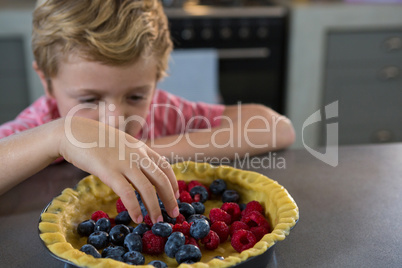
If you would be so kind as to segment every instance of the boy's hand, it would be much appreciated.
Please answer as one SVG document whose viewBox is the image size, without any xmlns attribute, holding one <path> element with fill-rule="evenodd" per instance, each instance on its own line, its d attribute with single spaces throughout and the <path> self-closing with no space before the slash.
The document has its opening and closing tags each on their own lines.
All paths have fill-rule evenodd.
<svg viewBox="0 0 402 268">
<path fill-rule="evenodd" d="M 153 222 L 163 221 L 156 192 L 164 204 L 167 212 L 172 217 L 178 217 L 179 211 L 176 200 L 179 196 L 177 181 L 169 163 L 162 157 L 140 141 L 121 131 L 94 120 L 77 117 L 65 118 L 64 129 L 60 136 L 60 143 L 59 152 L 67 161 L 84 170 L 97 176 L 106 184 L 120 197 L 134 222 L 139 223 L 143 221 L 139 203 L 134 192 L 134 188 L 139 192 Z"/>
</svg>

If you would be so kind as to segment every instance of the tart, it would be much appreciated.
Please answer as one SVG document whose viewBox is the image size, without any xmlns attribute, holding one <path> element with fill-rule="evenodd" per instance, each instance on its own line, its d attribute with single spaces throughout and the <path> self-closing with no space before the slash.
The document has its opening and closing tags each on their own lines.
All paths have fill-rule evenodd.
<svg viewBox="0 0 402 268">
<path fill-rule="evenodd" d="M 227 166 L 215 166 L 205 163 L 183 162 L 172 165 L 176 178 L 188 182 L 196 180 L 208 186 L 216 179 L 222 179 L 226 182 L 228 189 L 236 190 L 240 195 L 240 202 L 245 203 L 255 200 L 259 202 L 264 209 L 265 216 L 270 222 L 271 232 L 263 236 L 261 240 L 252 247 L 239 253 L 232 248 L 230 242 L 224 242 L 214 251 L 202 250 L 203 255 L 201 261 L 193 264 L 182 264 L 178 267 L 233 267 L 259 255 L 263 254 L 277 242 L 283 240 L 288 234 L 299 218 L 299 212 L 296 203 L 283 186 L 265 176 L 255 172 L 246 171 Z M 86 237 L 81 237 L 77 232 L 78 224 L 88 219 L 94 211 L 103 210 L 111 217 L 117 216 L 115 204 L 119 197 L 97 177 L 90 175 L 80 181 L 74 189 L 67 188 L 58 196 L 54 198 L 41 214 L 39 226 L 40 237 L 50 252 L 57 258 L 80 267 L 134 267 L 112 259 L 95 258 L 80 251 L 81 246 L 86 244 Z M 206 211 L 221 205 L 220 200 L 206 204 Z M 163 260 L 170 266 L 177 266 L 174 260 L 165 256 Z M 146 263 L 154 259 L 158 259 L 158 256 L 146 256 Z M 213 258 L 218 255 L 223 256 L 224 260 Z M 149 265 L 137 267 L 153 267 Z"/>
</svg>

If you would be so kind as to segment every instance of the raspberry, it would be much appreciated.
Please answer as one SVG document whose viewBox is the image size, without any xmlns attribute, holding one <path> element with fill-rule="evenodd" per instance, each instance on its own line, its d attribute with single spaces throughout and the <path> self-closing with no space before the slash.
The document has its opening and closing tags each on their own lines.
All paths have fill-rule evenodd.
<svg viewBox="0 0 402 268">
<path fill-rule="evenodd" d="M 225 222 L 221 221 L 217 221 L 212 224 L 211 229 L 213 231 L 218 235 L 220 239 L 220 243 L 222 243 L 226 241 L 229 235 L 229 228 L 227 224 Z"/>
<path fill-rule="evenodd" d="M 268 233 L 268 230 L 267 229 L 263 227 L 257 227 L 259 226 L 250 228 L 250 230 L 255 236 L 258 242 L 259 241 L 260 241 L 264 235 Z"/>
<path fill-rule="evenodd" d="M 262 214 L 256 211 L 251 211 L 243 217 L 242 217 L 241 221 L 247 224 L 250 228 L 255 227 L 257 226 L 266 228 L 268 231 L 270 228 L 269 224 L 268 222 Z"/>
<path fill-rule="evenodd" d="M 110 218 L 109 221 L 110 219 L 111 227 L 114 227 L 116 225 L 115 220 L 115 218 Z"/>
<path fill-rule="evenodd" d="M 177 181 L 179 189 L 179 193 L 183 192 L 184 191 L 188 191 L 188 187 L 186 182 L 182 180 L 179 180 Z"/>
<path fill-rule="evenodd" d="M 143 253 L 144 253 L 152 255 L 156 255 L 160 254 L 164 252 L 164 247 L 167 240 L 167 238 L 165 237 L 158 236 L 152 233 L 151 229 L 150 231 L 145 232 L 142 238 L 143 249 L 142 247 Z"/>
<path fill-rule="evenodd" d="M 241 221 L 236 221 L 234 222 L 233 222 L 229 229 L 229 232 L 230 236 L 234 236 L 232 235 L 237 231 L 242 229 L 247 230 L 249 230 L 250 229 L 248 225 L 245 223 Z"/>
<path fill-rule="evenodd" d="M 184 191 L 180 193 L 180 197 L 179 198 L 180 202 L 183 202 L 191 204 L 193 202 L 194 202 L 189 192 L 188 191 Z"/>
<path fill-rule="evenodd" d="M 255 245 L 257 241 L 256 238 L 252 232 L 245 230 L 242 229 L 237 231 L 233 234 L 231 241 L 231 244 L 234 249 L 239 252 L 241 252 L 247 249 L 251 248 Z"/>
<path fill-rule="evenodd" d="M 185 239 L 185 244 L 190 244 L 198 247 L 199 249 L 199 247 L 198 243 L 196 239 L 190 236 L 188 236 L 186 235 L 185 237 L 186 241 Z"/>
<path fill-rule="evenodd" d="M 187 220 L 185 219 L 184 215 L 180 214 L 176 217 L 176 224 L 179 223 L 179 224 L 184 222 L 185 221 Z"/>
<path fill-rule="evenodd" d="M 241 211 L 239 206 L 237 203 L 229 202 L 227 203 L 222 204 L 221 209 L 225 211 L 229 214 L 231 215 L 231 222 L 232 224 L 235 220 L 236 221 L 240 220 L 241 216 Z"/>
<path fill-rule="evenodd" d="M 95 222 L 100 219 L 103 218 L 105 218 L 110 219 L 108 215 L 108 214 L 101 210 L 95 212 L 91 215 L 91 219 L 95 221 Z"/>
<path fill-rule="evenodd" d="M 119 198 L 116 202 L 116 207 L 117 213 L 119 213 L 123 211 L 127 211 L 127 210 L 124 205 L 122 201 L 121 202 L 121 198 Z"/>
<path fill-rule="evenodd" d="M 191 225 L 187 222 L 185 221 L 181 224 L 176 223 L 173 227 L 173 232 L 180 232 L 184 234 L 185 236 L 189 236 L 190 234 L 190 229 Z"/>
<path fill-rule="evenodd" d="M 150 214 L 148 214 L 144 216 L 144 222 L 151 228 L 153 225 L 153 223 L 149 215 Z"/>
<path fill-rule="evenodd" d="M 217 221 L 222 221 L 229 225 L 231 224 L 231 218 L 230 214 L 229 214 L 225 211 L 221 209 L 217 208 L 214 208 L 210 210 L 209 217 L 210 219 L 212 224 Z"/>
<path fill-rule="evenodd" d="M 220 242 L 220 238 L 217 233 L 211 230 L 210 231 L 207 236 L 201 239 L 201 243 L 204 244 L 205 248 L 209 250 L 213 250 L 217 248 L 218 247 Z"/>
<path fill-rule="evenodd" d="M 262 214 L 263 214 L 263 208 L 259 202 L 257 201 L 252 201 L 246 204 L 246 208 L 242 211 L 242 216 L 244 216 L 250 212 L 253 211 L 257 211 Z"/>
</svg>

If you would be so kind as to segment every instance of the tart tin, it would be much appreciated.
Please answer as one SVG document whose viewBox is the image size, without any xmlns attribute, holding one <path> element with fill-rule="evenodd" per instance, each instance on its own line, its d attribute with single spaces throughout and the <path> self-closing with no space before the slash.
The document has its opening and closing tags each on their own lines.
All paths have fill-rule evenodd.
<svg viewBox="0 0 402 268">
<path fill-rule="evenodd" d="M 179 163 L 173 166 L 177 179 L 183 179 L 183 174 L 187 174 L 190 170 L 193 179 L 199 176 L 205 176 L 205 173 L 217 172 L 220 177 L 225 176 L 228 174 L 236 179 L 234 180 L 248 180 L 248 186 L 250 183 L 258 183 L 259 180 L 264 179 L 264 188 L 272 188 L 274 195 L 281 194 L 275 199 L 280 199 L 282 204 L 283 199 L 287 200 L 285 204 L 278 207 L 276 214 L 277 219 L 273 226 L 274 228 L 270 234 L 265 235 L 263 239 L 272 233 L 276 237 L 267 239 L 270 244 L 264 251 L 260 251 L 259 255 L 249 256 L 248 258 L 229 267 L 240 268 L 247 268 L 251 267 L 256 268 L 266 268 L 274 252 L 276 243 L 284 239 L 294 227 L 299 219 L 299 213 L 298 208 L 292 197 L 288 193 L 285 189 L 276 182 L 260 174 L 253 172 L 240 170 L 226 166 L 212 166 L 206 163 L 184 162 L 186 163 Z M 69 267 L 87 267 L 85 266 L 79 266 L 71 261 L 55 254 L 50 250 L 41 236 L 42 233 L 38 227 L 40 238 L 44 246 L 50 254 L 50 255 L 64 263 L 66 268 Z M 43 210 L 39 219 L 39 227 L 42 222 L 42 214 L 47 212 L 48 208 L 52 205 L 53 199 Z M 280 216 L 284 212 L 292 216 Z M 269 179 L 269 186 L 267 186 L 265 179 Z M 184 177 L 184 179 L 189 181 L 190 179 Z M 276 227 L 281 224 L 280 228 Z M 286 220 L 282 221 L 283 217 Z"/>
</svg>

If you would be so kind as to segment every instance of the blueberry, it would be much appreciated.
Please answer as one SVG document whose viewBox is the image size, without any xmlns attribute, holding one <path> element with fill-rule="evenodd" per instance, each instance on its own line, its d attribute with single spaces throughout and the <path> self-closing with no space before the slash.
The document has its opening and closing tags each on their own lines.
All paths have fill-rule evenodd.
<svg viewBox="0 0 402 268">
<path fill-rule="evenodd" d="M 142 200 L 141 196 L 138 191 L 135 191 L 136 197 L 139 203 L 143 203 Z"/>
<path fill-rule="evenodd" d="M 140 207 L 142 215 L 145 216 L 149 213 L 148 212 L 144 204 L 142 203 L 140 203 Z"/>
<path fill-rule="evenodd" d="M 145 264 L 145 258 L 140 252 L 136 251 L 132 251 L 125 253 L 123 256 L 124 262 L 125 262 L 131 265 L 141 265 Z"/>
<path fill-rule="evenodd" d="M 89 220 L 87 220 L 80 223 L 77 228 L 77 231 L 80 236 L 88 236 L 93 232 L 94 232 L 95 223 L 96 222 L 91 219 Z"/>
<path fill-rule="evenodd" d="M 205 211 L 205 207 L 203 203 L 199 202 L 194 202 L 190 205 L 192 205 L 195 211 L 195 214 L 203 214 Z"/>
<path fill-rule="evenodd" d="M 80 249 L 80 251 L 81 251 L 87 254 L 91 255 L 96 258 L 101 258 L 101 254 L 98 251 L 93 245 L 89 244 L 87 244 L 83 245 Z"/>
<path fill-rule="evenodd" d="M 119 213 L 115 218 L 115 222 L 116 224 L 120 224 L 129 225 L 127 224 L 131 223 L 131 218 L 128 212 L 129 211 L 123 211 Z"/>
<path fill-rule="evenodd" d="M 195 214 L 195 210 L 193 206 L 191 204 L 182 202 L 178 205 L 179 209 L 179 211 L 186 219 L 192 215 Z"/>
<path fill-rule="evenodd" d="M 246 204 L 245 203 L 241 203 L 240 205 L 239 203 L 240 210 L 242 211 L 246 208 Z"/>
<path fill-rule="evenodd" d="M 145 223 L 139 223 L 141 224 L 137 225 L 132 232 L 132 233 L 140 235 L 143 235 L 145 232 L 150 230 L 149 226 Z"/>
<path fill-rule="evenodd" d="M 194 221 L 190 228 L 190 235 L 194 238 L 198 240 L 199 239 L 201 239 L 208 235 L 208 234 L 210 230 L 210 226 L 207 220 L 203 219 L 198 219 Z"/>
<path fill-rule="evenodd" d="M 209 188 L 211 192 L 212 193 L 216 195 L 220 195 L 225 191 L 227 186 L 226 187 L 226 182 L 222 179 L 216 179 L 210 184 Z"/>
<path fill-rule="evenodd" d="M 100 231 L 109 232 L 111 228 L 111 223 L 109 219 L 105 218 L 100 218 L 102 219 L 97 220 L 94 227 L 94 231 Z"/>
<path fill-rule="evenodd" d="M 123 255 L 127 252 L 126 251 L 122 246 L 109 245 L 111 246 L 106 247 L 102 252 L 102 257 L 105 258 L 109 258 L 121 261 Z"/>
<path fill-rule="evenodd" d="M 160 208 L 165 208 L 165 207 L 158 194 L 157 196 Z"/>
<path fill-rule="evenodd" d="M 172 223 L 173 225 L 176 224 L 176 218 L 171 218 L 167 213 L 166 209 L 162 208 L 161 211 L 163 217 L 163 221 L 168 223 Z"/>
<path fill-rule="evenodd" d="M 240 198 L 239 194 L 234 190 L 225 190 L 222 195 L 222 201 L 223 203 L 230 202 L 238 203 Z"/>
<path fill-rule="evenodd" d="M 188 224 L 189 223 L 195 222 L 198 219 L 204 219 L 208 221 L 209 225 L 211 225 L 210 219 L 204 215 L 200 214 L 195 214 L 191 216 L 187 219 Z"/>
<path fill-rule="evenodd" d="M 222 256 L 216 256 L 214 257 L 215 259 L 224 260 L 224 257 Z"/>
<path fill-rule="evenodd" d="M 208 192 L 203 186 L 197 185 L 198 186 L 194 186 L 190 191 L 190 194 L 194 201 L 199 202 L 205 203 L 208 199 L 209 195 Z"/>
<path fill-rule="evenodd" d="M 172 232 L 172 228 L 170 224 L 166 222 L 158 222 L 153 225 L 151 229 L 154 234 L 162 237 L 166 237 L 170 236 Z"/>
<path fill-rule="evenodd" d="M 140 206 L 141 211 L 144 217 L 145 216 L 148 214 L 148 213 L 144 204 L 139 193 L 136 191 L 135 193 Z"/>
<path fill-rule="evenodd" d="M 95 231 L 88 237 L 87 242 L 87 243 L 92 245 L 97 249 L 101 249 L 106 247 L 109 243 L 109 234 L 103 231 Z"/>
<path fill-rule="evenodd" d="M 180 248 L 176 254 L 175 257 L 177 262 L 180 264 L 185 262 L 186 263 L 192 263 L 200 261 L 200 260 L 202 256 L 200 249 L 196 246 L 189 244 L 188 244 L 180 247 Z"/>
<path fill-rule="evenodd" d="M 110 239 L 113 244 L 121 246 L 124 244 L 124 240 L 126 236 L 127 235 L 131 232 L 130 231 L 128 227 L 122 224 L 121 224 L 114 226 L 109 233 Z"/>
<path fill-rule="evenodd" d="M 124 262 L 123 256 L 113 255 L 111 255 L 104 258 L 115 259 L 113 260 Z"/>
<path fill-rule="evenodd" d="M 173 232 L 169 237 L 165 245 L 164 249 L 167 256 L 171 258 L 174 258 L 176 253 L 178 252 L 179 248 L 185 244 L 185 237 L 183 233 L 179 232 Z"/>
<path fill-rule="evenodd" d="M 132 226 L 127 226 L 129 229 L 131 234 L 134 230 L 134 227 Z"/>
<path fill-rule="evenodd" d="M 124 247 L 129 251 L 137 251 L 141 252 L 142 250 L 142 240 L 141 236 L 137 234 L 131 233 L 126 236 L 124 242 Z"/>
<path fill-rule="evenodd" d="M 149 261 L 148 265 L 151 265 L 157 268 L 166 268 L 168 267 L 166 263 L 162 261 L 158 260 L 154 260 L 150 262 Z"/>
</svg>

